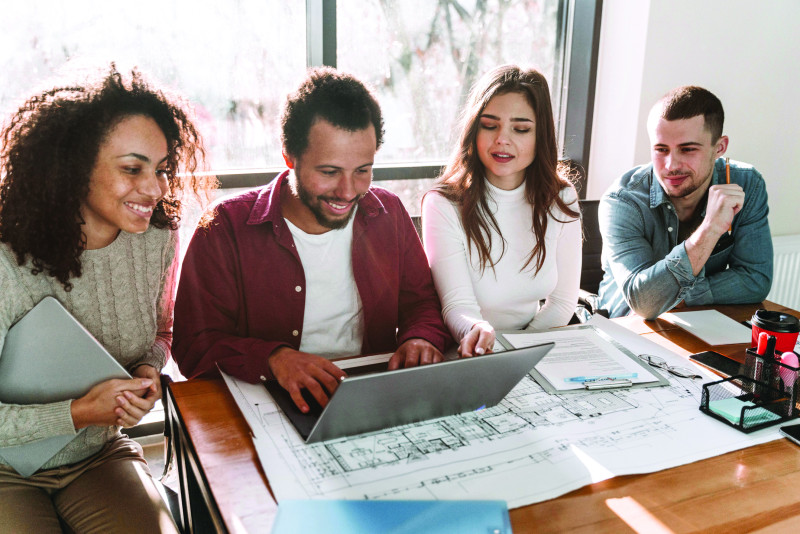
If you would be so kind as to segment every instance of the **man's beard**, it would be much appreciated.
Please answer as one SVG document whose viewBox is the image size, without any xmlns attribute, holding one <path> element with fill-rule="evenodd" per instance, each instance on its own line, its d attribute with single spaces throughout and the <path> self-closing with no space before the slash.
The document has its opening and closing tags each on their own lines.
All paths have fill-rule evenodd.
<svg viewBox="0 0 800 534">
<path fill-rule="evenodd" d="M 323 201 L 323 197 L 314 197 L 304 188 L 296 176 L 292 184 L 292 188 L 302 202 L 312 213 L 317 221 L 320 225 L 333 230 L 340 229 L 346 227 L 354 213 L 358 202 L 364 195 L 357 196 L 353 202 L 351 208 L 346 217 L 339 219 L 333 219 L 329 218 L 320 205 Z M 349 202 L 340 202 L 344 204 Z"/>
<path fill-rule="evenodd" d="M 673 194 L 668 191 L 666 187 L 664 188 L 669 198 L 678 199 L 686 198 L 702 187 L 705 184 L 710 182 L 711 177 L 713 174 L 713 166 L 710 172 L 703 180 L 697 181 L 695 180 L 696 174 L 689 172 L 687 177 L 679 187 L 682 188 L 688 183 L 693 184 L 683 189 L 678 189 L 677 193 Z M 666 184 L 667 182 L 666 178 L 670 176 L 668 173 L 663 179 Z M 679 173 L 682 174 L 687 174 L 687 173 Z"/>
</svg>

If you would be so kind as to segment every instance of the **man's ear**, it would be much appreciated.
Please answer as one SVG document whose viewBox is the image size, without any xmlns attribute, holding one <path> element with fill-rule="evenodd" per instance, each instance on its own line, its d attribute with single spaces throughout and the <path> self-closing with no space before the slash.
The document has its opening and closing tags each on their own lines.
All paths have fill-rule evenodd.
<svg viewBox="0 0 800 534">
<path fill-rule="evenodd" d="M 718 140 L 715 146 L 715 156 L 720 157 L 724 155 L 727 150 L 729 141 L 729 137 L 722 135 Z"/>
<path fill-rule="evenodd" d="M 286 151 L 282 151 L 282 155 L 286 165 L 289 169 L 294 169 L 295 165 L 295 161 L 294 157 L 290 156 Z"/>
</svg>

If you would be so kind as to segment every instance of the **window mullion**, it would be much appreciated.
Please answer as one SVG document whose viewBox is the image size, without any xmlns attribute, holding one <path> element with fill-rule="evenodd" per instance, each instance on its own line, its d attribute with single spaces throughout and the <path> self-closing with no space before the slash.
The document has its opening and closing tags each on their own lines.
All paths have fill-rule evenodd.
<svg viewBox="0 0 800 534">
<path fill-rule="evenodd" d="M 333 67 L 337 66 L 336 17 L 336 0 L 306 0 L 307 56 L 307 66 L 312 67 L 325 65 Z"/>
</svg>

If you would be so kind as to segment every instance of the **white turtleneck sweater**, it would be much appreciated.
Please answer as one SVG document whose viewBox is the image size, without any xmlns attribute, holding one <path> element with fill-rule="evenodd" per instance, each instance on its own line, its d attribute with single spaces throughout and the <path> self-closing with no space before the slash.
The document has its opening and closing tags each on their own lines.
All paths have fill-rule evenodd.
<svg viewBox="0 0 800 534">
<path fill-rule="evenodd" d="M 502 238 L 493 230 L 491 254 L 496 266 L 481 270 L 477 251 L 473 245 L 470 257 L 466 237 L 457 207 L 438 193 L 432 192 L 426 195 L 422 204 L 423 239 L 437 291 L 442 302 L 444 319 L 455 339 L 461 340 L 477 322 L 487 321 L 497 330 L 545 329 L 567 324 L 577 304 L 582 258 L 581 223 L 556 209 L 556 218 L 549 214 L 546 234 L 546 258 L 541 270 L 536 274 L 534 262 L 522 269 L 535 244 L 532 208 L 525 198 L 525 184 L 511 191 L 499 189 L 486 181 L 490 209 L 502 233 Z M 560 196 L 573 210 L 578 211 L 577 194 L 572 187 L 562 189 Z M 500 259 L 503 238 L 506 243 L 505 252 Z M 541 309 L 538 302 L 542 299 L 546 300 Z"/>
</svg>

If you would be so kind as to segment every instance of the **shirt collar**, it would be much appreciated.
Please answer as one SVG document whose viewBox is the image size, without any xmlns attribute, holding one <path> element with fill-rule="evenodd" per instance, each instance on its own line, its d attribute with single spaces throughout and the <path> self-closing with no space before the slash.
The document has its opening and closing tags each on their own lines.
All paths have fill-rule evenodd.
<svg viewBox="0 0 800 534">
<path fill-rule="evenodd" d="M 670 201 L 657 178 L 653 167 L 651 163 L 649 168 L 650 188 L 650 207 L 655 208 L 665 203 L 670 203 Z"/>
<path fill-rule="evenodd" d="M 285 182 L 290 171 L 288 169 L 283 172 L 269 184 L 261 189 L 248 217 L 247 224 L 252 225 L 261 224 L 267 222 L 273 222 L 273 227 L 278 223 L 283 219 L 280 200 L 281 196 L 281 188 Z"/>
</svg>

